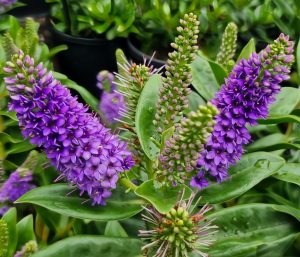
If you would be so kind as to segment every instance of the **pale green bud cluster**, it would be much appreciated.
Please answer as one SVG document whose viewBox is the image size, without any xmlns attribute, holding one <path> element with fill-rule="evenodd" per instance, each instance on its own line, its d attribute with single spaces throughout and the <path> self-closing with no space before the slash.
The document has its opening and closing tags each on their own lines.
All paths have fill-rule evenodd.
<svg viewBox="0 0 300 257">
<path fill-rule="evenodd" d="M 22 257 L 28 257 L 33 256 L 31 255 L 38 251 L 38 246 L 36 242 L 37 241 L 32 240 L 32 241 L 27 242 L 22 248 L 19 252 L 17 252 L 15 256 Z"/>
<path fill-rule="evenodd" d="M 8 228 L 7 224 L 5 220 L 1 219 L 0 222 L 0 257 L 5 257 L 7 252 L 8 244 Z"/>
<path fill-rule="evenodd" d="M 160 133 L 173 126 L 177 118 L 182 116 L 182 111 L 189 106 L 187 97 L 190 92 L 189 86 L 192 82 L 190 63 L 194 60 L 197 49 L 197 42 L 199 30 L 199 22 L 196 15 L 191 13 L 185 15 L 183 19 L 180 20 L 180 25 L 177 29 L 179 34 L 171 45 L 175 50 L 169 54 L 169 58 L 166 65 L 165 79 L 163 77 L 163 86 L 160 90 L 160 95 L 157 108 L 157 114 L 156 112 L 154 123 L 159 133 Z"/>
<path fill-rule="evenodd" d="M 230 67 L 232 66 L 230 62 L 232 62 L 236 51 L 237 43 L 236 45 L 238 29 L 235 23 L 231 22 L 230 22 L 225 29 L 222 39 L 222 41 L 219 52 L 216 59 L 216 62 L 223 66 L 225 68 Z"/>
<path fill-rule="evenodd" d="M 170 182 L 173 184 L 180 183 L 184 183 L 185 179 L 189 176 L 195 175 L 197 162 L 200 156 L 200 154 L 215 125 L 214 116 L 218 114 L 216 107 L 210 103 L 205 106 L 200 106 L 196 112 L 189 113 L 187 117 L 182 119 L 180 123 L 177 126 L 174 135 L 165 143 L 165 147 L 160 156 L 160 171 L 158 172 L 161 179 L 166 182 Z"/>
<path fill-rule="evenodd" d="M 205 217 L 205 213 L 212 209 L 206 204 L 194 214 L 195 208 L 198 208 L 198 202 L 200 198 L 196 201 L 194 201 L 196 195 L 192 193 L 188 200 L 181 199 L 170 211 L 165 214 L 161 214 L 155 208 L 145 208 L 146 211 L 146 215 L 142 215 L 145 222 L 147 222 L 147 230 L 140 230 L 139 234 L 148 244 L 143 247 L 142 250 L 146 250 L 146 256 L 165 257 L 188 257 L 193 252 L 202 256 L 208 256 L 205 252 L 201 252 L 213 243 L 213 235 L 216 231 L 217 227 L 213 225 L 211 221 Z M 182 199 L 184 196 L 184 192 L 182 192 Z"/>
</svg>

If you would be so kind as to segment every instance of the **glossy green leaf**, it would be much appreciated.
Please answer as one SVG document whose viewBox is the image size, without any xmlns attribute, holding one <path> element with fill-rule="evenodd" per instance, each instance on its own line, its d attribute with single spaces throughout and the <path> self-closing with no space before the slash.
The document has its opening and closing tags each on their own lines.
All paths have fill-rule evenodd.
<svg viewBox="0 0 300 257">
<path fill-rule="evenodd" d="M 273 146 L 283 143 L 287 143 L 288 142 L 288 138 L 286 135 L 279 133 L 275 133 L 261 138 L 255 141 L 251 144 L 247 146 L 247 150 L 252 152 L 264 149 L 272 149 Z M 276 150 L 275 147 L 274 150 Z"/>
<path fill-rule="evenodd" d="M 9 148 L 8 149 L 6 152 L 7 155 L 15 154 L 20 153 L 26 152 L 31 150 L 35 148 L 36 148 L 36 146 L 31 144 L 30 144 L 28 140 L 22 142 L 15 144 L 14 144 Z"/>
<path fill-rule="evenodd" d="M 157 74 L 150 77 L 145 86 L 140 96 L 137 107 L 136 112 L 135 122 L 136 128 L 136 132 L 140 142 L 143 150 L 149 159 L 154 160 L 158 154 L 159 150 L 156 145 L 152 142 L 151 138 L 153 137 L 155 138 L 156 133 L 156 128 L 153 123 L 156 112 L 157 103 L 159 98 L 159 90 L 162 86 L 162 81 L 160 75 Z"/>
<path fill-rule="evenodd" d="M 270 107 L 269 111 L 270 115 L 286 115 L 290 114 L 300 101 L 300 89 L 298 88 L 287 87 L 283 87 L 280 93 L 276 96 L 276 100 Z"/>
<path fill-rule="evenodd" d="M 272 151 L 284 149 L 289 149 L 300 150 L 300 144 L 295 143 L 291 143 L 286 135 L 280 133 L 276 133 L 264 137 L 259 139 L 252 144 L 246 147 L 249 152 L 259 151 L 257 150 L 264 151 Z"/>
<path fill-rule="evenodd" d="M 273 124 L 290 123 L 300 123 L 300 117 L 299 117 L 295 115 L 271 115 L 266 119 L 259 119 L 258 122 L 260 124 L 266 124 L 268 125 Z"/>
<path fill-rule="evenodd" d="M 1 109 L 0 114 L 1 116 L 5 116 L 10 118 L 11 119 L 15 121 L 18 121 L 18 117 L 17 119 L 16 114 L 15 112 L 2 111 Z"/>
<path fill-rule="evenodd" d="M 271 242 L 261 245 L 257 247 L 257 255 L 255 256 L 264 257 L 270 257 L 270 254 L 272 254 L 272 257 L 282 257 L 293 243 L 299 235 L 299 233 L 294 233 L 292 234 L 287 236 Z"/>
<path fill-rule="evenodd" d="M 293 183 L 300 186 L 300 163 L 286 163 L 277 173 L 272 176 L 280 180 L 288 182 Z"/>
<path fill-rule="evenodd" d="M 205 105 L 206 103 L 204 99 L 197 93 L 193 91 L 189 94 L 188 98 L 189 104 L 189 110 L 187 111 L 196 111 L 198 109 L 199 105 Z"/>
<path fill-rule="evenodd" d="M 147 200 L 161 213 L 165 213 L 169 212 L 171 208 L 175 205 L 181 191 L 185 188 L 186 194 L 186 195 L 190 194 L 190 190 L 188 187 L 184 187 L 181 185 L 176 186 L 178 187 L 167 187 L 163 186 L 161 187 L 157 187 L 154 180 L 148 180 L 140 185 L 136 190 L 135 193 L 139 196 Z"/>
<path fill-rule="evenodd" d="M 297 67 L 298 77 L 300 77 L 300 41 L 299 39 L 297 46 L 296 55 L 296 59 Z"/>
<path fill-rule="evenodd" d="M 3 218 L 6 222 L 8 227 L 8 238 L 9 242 L 8 243 L 8 247 L 6 257 L 12 257 L 14 254 L 16 249 L 18 237 L 17 230 L 16 226 L 17 216 L 16 208 L 12 208 L 6 212 L 3 217 Z"/>
<path fill-rule="evenodd" d="M 272 205 L 272 207 L 273 209 L 290 215 L 297 219 L 299 222 L 300 220 L 300 210 L 297 208 L 291 206 L 285 205 Z"/>
<path fill-rule="evenodd" d="M 48 58 L 52 58 L 54 56 L 58 53 L 62 51 L 64 51 L 68 49 L 68 46 L 66 45 L 61 45 L 54 47 L 49 50 Z"/>
<path fill-rule="evenodd" d="M 22 220 L 17 223 L 17 230 L 18 238 L 17 249 L 21 249 L 22 246 L 29 241 L 34 240 L 36 240 L 34 232 L 33 221 L 33 216 L 31 215 L 25 216 Z"/>
<path fill-rule="evenodd" d="M 295 220 L 290 216 L 275 210 L 274 205 L 266 204 L 245 204 L 223 209 L 207 216 L 209 218 L 214 219 L 214 223 L 220 228 L 217 234 L 216 233 L 217 240 L 209 251 L 210 257 L 233 257 L 240 256 L 247 257 L 262 256 L 257 254 L 258 251 L 265 256 L 279 256 L 274 253 L 274 248 L 269 245 L 277 241 L 286 240 L 286 237 L 299 232 Z M 286 249 L 286 244 L 282 244 L 282 248 L 276 250 L 284 252 Z"/>
<path fill-rule="evenodd" d="M 106 206 L 91 206 L 91 202 L 83 203 L 86 199 L 78 196 L 78 192 L 75 192 L 70 195 L 66 195 L 75 189 L 65 184 L 55 184 L 53 185 L 45 186 L 34 189 L 28 192 L 16 201 L 16 203 L 30 203 L 38 205 L 50 210 L 64 215 L 81 219 L 89 219 L 99 221 L 121 220 L 132 216 L 138 213 L 142 210 L 141 205 L 143 201 L 139 199 L 131 193 L 126 193 L 120 189 L 119 191 L 114 191 L 111 197 L 107 201 Z"/>
<path fill-rule="evenodd" d="M 78 92 L 84 101 L 96 112 L 98 112 L 98 101 L 88 90 L 69 79 L 65 75 L 60 73 L 55 72 L 53 73 L 56 79 L 60 80 L 62 84 L 71 89 L 73 89 Z"/>
<path fill-rule="evenodd" d="M 224 83 L 225 79 L 228 75 L 226 71 L 225 71 L 221 65 L 213 61 L 209 60 L 208 61 L 213 72 L 220 86 L 221 85 Z"/>
<path fill-rule="evenodd" d="M 264 179 L 270 176 L 279 170 L 283 166 L 285 162 L 283 158 L 277 156 L 266 152 L 257 152 L 253 153 L 244 155 L 240 161 L 234 166 L 229 169 L 229 178 L 221 183 L 213 183 L 199 192 L 197 196 L 202 196 L 201 203 L 207 203 L 207 202 L 212 204 L 221 203 L 237 197 L 248 191 Z"/>
<path fill-rule="evenodd" d="M 118 221 L 108 221 L 105 228 L 105 232 L 104 235 L 108 237 L 122 237 L 124 238 L 128 237 L 127 233 Z"/>
<path fill-rule="evenodd" d="M 141 241 L 137 239 L 105 237 L 103 236 L 73 236 L 75 237 L 70 237 L 57 242 L 38 252 L 31 257 L 35 257 L 88 257 L 137 257 L 142 255 L 141 251 L 142 243 Z"/>
<path fill-rule="evenodd" d="M 205 100 L 209 100 L 213 98 L 216 92 L 219 90 L 220 86 L 208 61 L 205 57 L 201 56 L 197 56 L 197 58 L 193 61 L 191 65 L 192 75 L 192 84 L 193 86 L 196 90 Z"/>
<path fill-rule="evenodd" d="M 255 44 L 255 42 L 253 38 L 251 38 L 244 48 L 242 50 L 237 60 L 237 64 L 241 59 L 248 59 L 252 53 L 256 51 Z"/>
<path fill-rule="evenodd" d="M 5 143 L 9 142 L 12 143 L 19 143 L 24 141 L 23 137 L 21 136 L 17 138 L 16 137 L 12 137 L 12 136 L 4 132 L 0 132 L 0 142 Z"/>
</svg>

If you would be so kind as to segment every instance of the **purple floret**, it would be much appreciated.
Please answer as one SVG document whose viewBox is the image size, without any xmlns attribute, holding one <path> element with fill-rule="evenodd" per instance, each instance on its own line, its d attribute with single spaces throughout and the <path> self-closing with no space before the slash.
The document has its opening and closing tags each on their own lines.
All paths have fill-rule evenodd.
<svg viewBox="0 0 300 257">
<path fill-rule="evenodd" d="M 25 138 L 29 138 L 31 143 L 43 148 L 47 156 L 51 162 L 61 173 L 61 178 L 64 178 L 79 188 L 82 195 L 85 191 L 93 201 L 93 204 L 105 205 L 105 199 L 111 195 L 111 190 L 115 188 L 118 178 L 118 174 L 126 170 L 130 169 L 133 165 L 131 154 L 127 149 L 126 143 L 122 141 L 108 129 L 103 126 L 96 115 L 88 112 L 88 108 L 77 101 L 77 98 L 72 96 L 69 90 L 58 81 L 54 79 L 52 73 L 47 71 L 42 64 L 35 66 L 33 59 L 20 52 L 19 55 L 14 57 L 14 63 L 9 63 L 4 70 L 10 75 L 4 79 L 11 97 L 10 110 L 16 110 L 20 127 Z"/>
</svg>

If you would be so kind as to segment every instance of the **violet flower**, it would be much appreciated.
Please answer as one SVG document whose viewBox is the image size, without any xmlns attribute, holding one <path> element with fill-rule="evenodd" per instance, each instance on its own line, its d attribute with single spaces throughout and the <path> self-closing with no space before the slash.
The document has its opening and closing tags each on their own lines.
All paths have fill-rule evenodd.
<svg viewBox="0 0 300 257">
<path fill-rule="evenodd" d="M 191 184 L 200 188 L 204 185 L 200 178 L 204 178 L 203 174 L 204 170 L 208 171 L 210 175 L 216 178 L 219 182 L 223 180 L 228 176 L 227 171 L 230 165 L 235 164 L 241 157 L 244 151 L 242 146 L 250 142 L 251 137 L 246 127 L 248 124 L 252 126 L 257 124 L 256 120 L 266 118 L 268 114 L 268 106 L 275 101 L 275 95 L 280 92 L 280 83 L 289 78 L 288 74 L 293 60 L 293 42 L 289 41 L 288 36 L 281 34 L 278 39 L 259 54 L 253 53 L 248 60 L 241 60 L 234 68 L 220 90 L 216 95 L 212 102 L 218 109 L 220 113 L 215 118 L 216 124 L 212 133 L 198 162 L 200 169 L 200 173 L 196 177 L 192 179 Z"/>
<path fill-rule="evenodd" d="M 47 156 L 51 162 L 61 174 L 59 178 L 64 178 L 79 188 L 82 195 L 85 191 L 93 201 L 93 204 L 105 205 L 105 199 L 111 195 L 111 190 L 115 188 L 118 180 L 118 174 L 131 168 L 133 164 L 130 152 L 126 149 L 127 145 L 102 125 L 96 115 L 88 112 L 88 108 L 77 101 L 77 98 L 72 96 L 69 90 L 53 77 L 52 73 L 47 71 L 41 63 L 36 66 L 33 59 L 20 51 L 18 55 L 13 56 L 12 62 L 8 62 L 4 70 L 9 75 L 5 78 L 5 82 L 9 91 L 11 100 L 9 109 L 16 111 L 20 127 L 25 138 L 29 138 L 31 143 L 43 148 Z"/>
<path fill-rule="evenodd" d="M 120 94 L 120 93 L 116 91 L 116 86 L 113 81 L 114 77 L 115 76 L 111 73 L 107 71 L 103 71 L 98 74 L 97 78 L 98 82 L 97 84 L 98 88 L 102 89 L 103 90 L 99 106 L 99 109 L 104 113 L 105 117 L 109 123 L 115 123 L 118 119 L 122 118 L 121 114 L 120 113 L 121 110 L 126 110 L 125 101 L 124 96 Z"/>
<path fill-rule="evenodd" d="M 0 13 L 1 13 L 11 6 L 18 1 L 16 0 L 0 0 Z"/>
<path fill-rule="evenodd" d="M 4 215 L 5 212 L 8 211 L 9 207 L 7 204 L 11 204 L 19 198 L 24 194 L 35 187 L 35 186 L 32 182 L 33 177 L 31 171 L 18 171 L 18 170 L 10 174 L 9 178 L 4 182 L 0 189 L 0 203 L 2 203 L 5 205 L 0 208 L 0 216 Z"/>
</svg>

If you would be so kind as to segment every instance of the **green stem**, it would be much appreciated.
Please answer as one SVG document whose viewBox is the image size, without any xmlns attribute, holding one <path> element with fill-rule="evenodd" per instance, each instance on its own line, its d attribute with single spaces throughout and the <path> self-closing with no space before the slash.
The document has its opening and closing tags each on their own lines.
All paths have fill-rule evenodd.
<svg viewBox="0 0 300 257">
<path fill-rule="evenodd" d="M 289 136 L 291 133 L 293 129 L 293 124 L 292 123 L 288 123 L 286 133 L 285 131 L 285 135 Z"/>
<path fill-rule="evenodd" d="M 147 173 L 149 177 L 149 179 L 154 179 L 155 177 L 155 175 L 153 169 L 153 163 L 148 157 L 146 160 L 146 165 Z"/>
<path fill-rule="evenodd" d="M 133 191 L 135 191 L 137 188 L 137 186 L 131 182 L 128 178 L 121 178 L 120 181 L 121 184 L 125 187 Z"/>
</svg>

